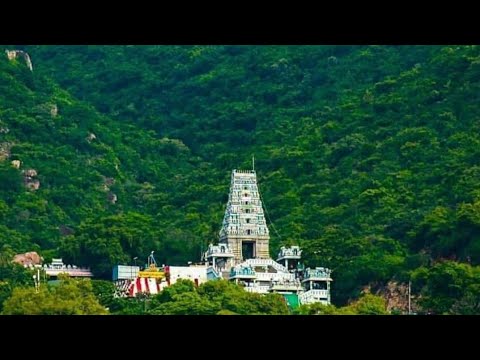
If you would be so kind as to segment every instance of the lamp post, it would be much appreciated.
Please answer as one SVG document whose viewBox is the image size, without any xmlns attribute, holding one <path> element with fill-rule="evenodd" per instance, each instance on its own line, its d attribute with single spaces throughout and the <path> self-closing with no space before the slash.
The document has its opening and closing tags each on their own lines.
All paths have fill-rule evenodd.
<svg viewBox="0 0 480 360">
<path fill-rule="evenodd" d="M 41 270 L 37 269 L 37 274 L 32 276 L 34 277 L 33 278 L 35 286 L 35 292 L 37 293 L 39 292 L 40 284 L 40 271 Z"/>
<path fill-rule="evenodd" d="M 411 280 L 409 280 L 408 287 L 408 314 L 411 315 Z"/>
<path fill-rule="evenodd" d="M 136 261 L 138 258 L 139 257 L 135 257 L 133 258 L 135 266 L 136 268 Z M 131 273 L 131 277 L 133 281 L 133 276 Z"/>
</svg>

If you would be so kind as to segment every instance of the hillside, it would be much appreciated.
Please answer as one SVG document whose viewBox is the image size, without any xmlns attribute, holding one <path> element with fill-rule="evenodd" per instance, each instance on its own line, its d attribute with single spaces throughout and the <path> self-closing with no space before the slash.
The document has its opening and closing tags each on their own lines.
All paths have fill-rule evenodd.
<svg viewBox="0 0 480 360">
<path fill-rule="evenodd" d="M 134 256 L 141 256 L 154 248 L 165 255 L 162 261 L 179 262 L 200 255 L 199 243 L 186 232 L 178 232 L 175 225 L 158 220 L 164 213 L 182 212 L 174 206 L 181 202 L 187 185 L 181 182 L 173 164 L 187 170 L 203 166 L 198 158 L 189 155 L 189 150 L 179 141 L 161 137 L 132 125 L 116 123 L 98 112 L 89 104 L 77 100 L 52 82 L 35 71 L 31 72 L 20 62 L 9 62 L 6 58 L 0 57 L 0 83 L 2 96 L 0 100 L 0 146 L 2 150 L 0 165 L 0 247 L 2 251 L 19 252 L 36 250 L 48 257 L 60 255 L 75 263 L 92 265 L 98 275 L 110 277 L 112 264 L 131 261 Z M 11 165 L 14 160 L 22 162 L 19 170 Z M 30 186 L 36 179 L 39 185 L 37 191 Z M 29 179 L 28 170 L 34 170 L 35 176 Z"/>
<path fill-rule="evenodd" d="M 78 263 L 91 263 L 100 275 L 107 276 L 110 265 L 156 249 L 161 262 L 172 263 L 198 259 L 206 244 L 216 240 L 227 196 L 230 169 L 249 167 L 254 154 L 260 187 L 272 227 L 271 253 L 281 244 L 298 243 L 304 247 L 307 265 L 321 264 L 334 270 L 333 302 L 340 304 L 357 297 L 364 285 L 381 286 L 391 279 L 403 281 L 444 259 L 478 266 L 480 261 L 479 216 L 479 101 L 480 48 L 469 46 L 26 46 L 34 65 L 33 74 L 19 64 L 0 59 L 1 93 L 0 120 L 12 131 L 0 134 L 2 144 L 12 143 L 9 159 L 1 163 L 0 217 L 4 228 L 0 239 L 15 251 L 38 249 L 63 256 Z M 22 160 L 22 169 L 36 169 L 41 186 L 36 192 L 21 187 L 21 172 L 11 169 L 10 160 Z M 56 117 L 44 109 L 47 103 L 59 106 Z M 418 283 L 416 291 L 425 291 L 426 275 Z M 118 197 L 114 204 L 107 199 L 110 192 Z"/>
</svg>

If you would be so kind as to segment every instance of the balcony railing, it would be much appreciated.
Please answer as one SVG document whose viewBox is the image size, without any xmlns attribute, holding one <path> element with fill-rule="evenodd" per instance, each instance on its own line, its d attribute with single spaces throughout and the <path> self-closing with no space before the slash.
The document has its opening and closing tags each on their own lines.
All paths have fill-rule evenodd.
<svg viewBox="0 0 480 360">
<path fill-rule="evenodd" d="M 331 270 L 327 268 L 318 268 L 314 269 L 306 269 L 304 276 L 304 281 L 307 280 L 319 279 L 322 280 L 331 280 Z"/>
<path fill-rule="evenodd" d="M 260 286 L 256 285 L 258 286 L 248 286 L 244 288 L 246 292 L 255 293 L 267 294 L 269 291 L 270 287 L 268 286 Z"/>
<path fill-rule="evenodd" d="M 239 278 L 255 278 L 256 276 L 256 272 L 251 268 L 246 267 L 242 268 L 232 268 L 230 272 L 230 278 L 238 277 Z"/>
<path fill-rule="evenodd" d="M 234 256 L 232 251 L 228 248 L 228 246 L 224 244 L 219 244 L 221 245 L 210 245 L 206 253 L 207 257 L 213 256 L 220 257 L 232 257 Z"/>
<path fill-rule="evenodd" d="M 268 273 L 258 272 L 256 273 L 257 277 L 257 280 L 262 281 L 272 281 L 270 280 L 277 281 L 282 281 L 289 280 L 294 282 L 295 278 L 294 274 L 288 273 Z"/>
<path fill-rule="evenodd" d="M 253 170 L 238 170 L 237 169 L 233 170 L 233 173 L 236 174 L 255 174 L 255 171 Z"/>
<path fill-rule="evenodd" d="M 209 267 L 208 269 L 207 267 L 207 279 L 217 279 L 221 277 L 219 273 L 213 267 Z"/>
<path fill-rule="evenodd" d="M 92 272 L 88 269 L 78 269 L 58 268 L 54 269 L 50 268 L 51 269 L 44 269 L 47 275 L 53 276 L 57 276 L 62 273 L 65 273 L 72 277 L 93 277 L 93 276 Z"/>
<path fill-rule="evenodd" d="M 284 266 L 276 262 L 271 259 L 249 259 L 245 261 L 250 265 L 253 266 L 272 266 L 276 271 L 281 272 L 288 273 L 288 269 Z"/>
<path fill-rule="evenodd" d="M 299 296 L 299 299 L 302 304 L 307 304 L 317 302 L 327 302 L 328 300 L 328 290 L 310 290 L 305 292 Z"/>
<path fill-rule="evenodd" d="M 279 253 L 278 254 L 278 259 L 287 258 L 301 259 L 302 250 L 297 246 L 293 246 L 290 248 L 282 247 Z"/>
<path fill-rule="evenodd" d="M 303 289 L 301 285 L 298 283 L 274 283 L 270 288 L 271 291 L 280 291 L 284 290 L 291 291 L 300 291 Z"/>
</svg>

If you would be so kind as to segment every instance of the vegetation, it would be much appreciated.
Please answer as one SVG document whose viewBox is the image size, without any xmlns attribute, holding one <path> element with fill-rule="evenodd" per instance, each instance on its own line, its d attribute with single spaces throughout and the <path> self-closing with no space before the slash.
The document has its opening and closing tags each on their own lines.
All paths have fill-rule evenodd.
<svg viewBox="0 0 480 360">
<path fill-rule="evenodd" d="M 413 275 L 415 280 L 414 284 L 421 290 L 421 298 L 420 303 L 425 312 L 436 314 L 445 314 L 468 315 L 480 314 L 480 267 L 472 267 L 466 264 L 457 263 L 452 261 L 447 261 L 436 264 L 430 268 L 423 267 L 416 269 Z"/>
<path fill-rule="evenodd" d="M 33 287 L 33 283 L 32 279 L 33 273 L 25 269 L 21 266 L 5 262 L 0 257 L 0 314 L 3 309 L 3 303 L 11 296 L 14 289 L 19 287 L 28 286 Z"/>
<path fill-rule="evenodd" d="M 99 315 L 106 314 L 107 310 L 100 305 L 92 291 L 92 286 L 90 280 L 76 280 L 67 278 L 63 278 L 57 286 L 40 286 L 40 289 L 37 293 L 33 287 L 19 287 L 14 289 L 11 296 L 4 302 L 4 308 L 2 313 L 6 315 Z"/>
<path fill-rule="evenodd" d="M 205 283 L 196 288 L 193 282 L 186 280 L 180 280 L 171 286 L 166 288 L 158 295 L 151 297 L 141 296 L 135 299 L 125 299 L 121 301 L 122 305 L 121 309 L 117 310 L 117 314 L 141 314 L 164 315 L 285 315 L 290 313 L 283 297 L 278 294 L 270 294 L 263 296 L 259 294 L 246 292 L 242 287 L 224 280 L 213 281 Z"/>
<path fill-rule="evenodd" d="M 150 250 L 155 250 L 160 262 L 173 265 L 197 260 L 208 243 L 216 240 L 228 194 L 230 170 L 249 167 L 254 154 L 261 193 L 268 212 L 267 220 L 275 225 L 271 242 L 272 254 L 281 244 L 297 243 L 304 248 L 306 266 L 322 265 L 333 269 L 332 301 L 341 308 L 358 298 L 365 284 L 375 290 L 392 279 L 407 281 L 410 277 L 426 311 L 437 313 L 479 313 L 477 282 L 480 262 L 480 106 L 480 47 L 468 46 L 24 46 L 33 59 L 33 74 L 19 61 L 11 62 L 0 56 L 0 251 L 4 254 L 32 251 L 63 256 L 67 262 L 91 266 L 97 276 L 107 280 L 114 263 L 132 263 L 133 257 L 145 258 Z M 198 312 L 246 312 L 211 299 L 198 288 L 181 299 L 149 303 L 151 312 L 182 312 L 182 302 L 196 304 Z M 36 169 L 41 188 L 33 192 L 24 186 L 26 169 Z M 20 170 L 12 166 L 11 160 L 21 160 Z"/>
<path fill-rule="evenodd" d="M 347 306 L 338 308 L 333 305 L 324 305 L 320 303 L 316 303 L 308 305 L 303 305 L 294 310 L 294 314 L 301 315 L 385 315 L 389 314 L 386 309 L 386 301 L 382 297 L 371 294 L 363 294 L 358 300 Z"/>
</svg>

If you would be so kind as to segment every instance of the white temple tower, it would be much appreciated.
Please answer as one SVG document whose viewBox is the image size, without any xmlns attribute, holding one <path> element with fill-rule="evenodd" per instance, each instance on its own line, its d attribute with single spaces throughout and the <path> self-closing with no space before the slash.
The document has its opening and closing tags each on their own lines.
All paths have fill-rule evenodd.
<svg viewBox="0 0 480 360">
<path fill-rule="evenodd" d="M 256 258 L 261 259 L 269 259 L 269 231 L 267 227 L 257 184 L 256 174 L 254 170 L 233 170 L 231 178 L 231 183 L 229 196 L 219 240 L 219 244 L 227 244 L 230 250 L 233 252 L 235 264 L 239 263 L 248 259 Z"/>
<path fill-rule="evenodd" d="M 210 244 L 207 251 L 204 255 L 207 267 L 207 280 L 226 279 L 244 287 L 245 291 L 254 293 L 265 294 L 273 292 L 283 294 L 289 306 L 293 308 L 302 304 L 319 303 L 330 304 L 330 294 L 331 270 L 324 267 L 306 268 L 300 263 L 302 251 L 299 246 L 282 247 L 278 255 L 277 262 L 269 257 L 269 232 L 267 227 L 257 184 L 256 174 L 254 170 L 232 170 L 230 191 L 218 245 Z"/>
</svg>

